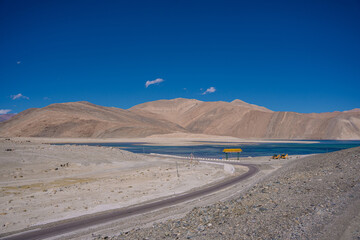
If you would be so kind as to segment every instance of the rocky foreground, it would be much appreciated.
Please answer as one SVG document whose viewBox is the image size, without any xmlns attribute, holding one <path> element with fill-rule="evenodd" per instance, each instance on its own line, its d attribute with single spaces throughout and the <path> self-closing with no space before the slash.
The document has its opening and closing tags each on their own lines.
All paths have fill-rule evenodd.
<svg viewBox="0 0 360 240">
<path fill-rule="evenodd" d="M 360 147 L 336 152 L 308 157 L 289 164 L 254 186 L 245 193 L 231 200 L 200 208 L 195 208 L 183 218 L 155 224 L 149 228 L 132 230 L 128 232 L 119 232 L 118 236 L 96 236 L 95 239 L 360 239 Z"/>
</svg>

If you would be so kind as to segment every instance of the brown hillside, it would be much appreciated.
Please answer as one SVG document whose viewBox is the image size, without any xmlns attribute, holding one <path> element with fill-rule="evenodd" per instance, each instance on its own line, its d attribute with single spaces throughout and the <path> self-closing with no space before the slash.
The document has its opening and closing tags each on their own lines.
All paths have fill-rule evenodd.
<svg viewBox="0 0 360 240">
<path fill-rule="evenodd" d="M 193 99 L 178 98 L 170 100 L 161 100 L 137 105 L 128 110 L 99 106 L 86 102 L 53 104 L 41 109 L 29 109 L 0 124 L 0 136 L 67 137 L 90 137 L 94 138 L 117 137 L 142 137 L 157 134 L 180 132 L 200 133 L 205 134 L 231 136 L 243 138 L 288 139 L 360 139 L 360 111 L 356 109 L 342 112 L 304 114 L 292 112 L 277 112 L 238 100 L 231 102 L 204 102 Z"/>
<path fill-rule="evenodd" d="M 0 122 L 6 121 L 10 119 L 11 118 L 17 114 L 3 114 L 1 115 L 0 116 Z"/>
<path fill-rule="evenodd" d="M 137 137 L 158 134 L 170 133 L 176 131 L 186 131 L 182 128 L 175 124 L 165 120 L 158 120 L 154 118 L 149 118 L 143 115 L 138 115 L 127 110 L 116 108 L 98 106 L 87 102 L 76 102 L 70 103 L 53 104 L 40 109 L 29 109 L 20 113 L 8 121 L 0 124 L 0 136 L 49 137 L 93 137 L 97 138 L 106 137 Z"/>
<path fill-rule="evenodd" d="M 204 102 L 198 100 L 192 99 L 176 98 L 178 99 L 166 100 L 160 100 L 152 102 L 142 103 L 144 104 L 137 105 L 128 110 L 132 112 L 137 113 L 151 113 L 155 114 L 158 118 L 165 119 L 175 123 L 184 125 L 187 120 L 187 115 L 192 115 L 194 109 L 197 109 L 199 105 Z"/>
<path fill-rule="evenodd" d="M 264 107 L 255 105 L 254 104 L 250 104 L 238 99 L 235 100 L 234 99 L 231 103 L 236 105 L 239 106 L 246 107 L 250 108 L 254 110 L 258 110 L 268 112 L 274 112 Z"/>
<path fill-rule="evenodd" d="M 226 102 L 202 102 L 197 100 L 183 99 L 175 99 L 171 100 L 161 100 L 138 105 L 130 109 L 133 113 L 140 110 L 143 112 L 147 111 L 158 115 L 158 119 L 164 119 L 175 122 L 179 125 L 191 132 L 218 135 L 223 135 L 244 138 L 288 139 L 360 139 L 360 111 L 356 110 L 341 112 L 304 114 L 292 112 L 274 112 L 266 108 L 236 100 L 230 103 Z"/>
</svg>

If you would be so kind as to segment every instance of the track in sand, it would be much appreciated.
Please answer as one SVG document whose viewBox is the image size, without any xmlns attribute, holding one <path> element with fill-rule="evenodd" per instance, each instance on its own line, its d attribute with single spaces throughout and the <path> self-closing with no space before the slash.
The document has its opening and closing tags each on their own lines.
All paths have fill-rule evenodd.
<svg viewBox="0 0 360 240">
<path fill-rule="evenodd" d="M 212 193 L 240 182 L 256 174 L 259 170 L 255 165 L 248 164 L 231 163 L 238 165 L 248 167 L 249 171 L 241 175 L 208 187 L 197 190 L 161 200 L 140 205 L 127 207 L 93 215 L 89 217 L 77 218 L 50 224 L 38 229 L 5 237 L 1 239 L 14 240 L 18 240 L 25 239 L 29 240 L 36 239 L 44 239 L 68 233 L 92 226 L 98 225 L 119 219 L 148 212 L 180 203 Z"/>
</svg>

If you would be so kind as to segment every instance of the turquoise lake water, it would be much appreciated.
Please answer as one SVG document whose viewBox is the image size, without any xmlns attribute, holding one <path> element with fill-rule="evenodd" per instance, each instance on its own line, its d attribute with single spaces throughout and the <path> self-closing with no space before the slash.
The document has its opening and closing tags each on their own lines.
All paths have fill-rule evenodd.
<svg viewBox="0 0 360 240">
<path fill-rule="evenodd" d="M 192 153 L 195 157 L 216 158 L 224 157 L 223 148 L 240 148 L 244 151 L 239 155 L 242 157 L 270 156 L 276 154 L 286 153 L 290 155 L 295 155 L 314 154 L 338 151 L 339 150 L 360 146 L 360 141 L 347 141 L 327 140 L 323 140 L 316 143 L 307 144 L 301 141 L 294 143 L 246 143 L 232 144 L 228 146 L 219 143 L 215 143 L 197 146 L 166 146 L 144 145 L 145 143 L 138 142 L 136 143 L 92 143 L 76 144 L 79 145 L 101 146 L 116 147 L 135 153 L 143 153 L 147 154 L 151 153 L 175 155 L 180 156 L 188 156 Z M 231 155 L 229 157 L 236 157 L 236 153 Z"/>
</svg>

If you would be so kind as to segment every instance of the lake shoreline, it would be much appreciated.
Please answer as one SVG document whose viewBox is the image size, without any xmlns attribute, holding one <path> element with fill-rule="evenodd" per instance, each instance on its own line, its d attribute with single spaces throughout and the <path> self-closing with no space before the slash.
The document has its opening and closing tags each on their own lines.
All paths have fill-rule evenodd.
<svg viewBox="0 0 360 240">
<path fill-rule="evenodd" d="M 226 136 L 219 136 L 199 134 L 173 135 L 166 134 L 162 135 L 155 135 L 147 137 L 141 138 L 55 138 L 33 137 L 12 137 L 11 139 L 18 141 L 29 141 L 37 143 L 61 143 L 65 144 L 67 143 L 71 144 L 80 143 L 142 143 L 145 145 L 174 146 L 192 146 L 212 144 L 233 145 L 241 143 L 298 143 L 300 142 L 306 144 L 318 143 L 320 140 L 304 140 L 300 139 L 296 140 L 272 139 L 243 139 L 234 137 Z"/>
</svg>

